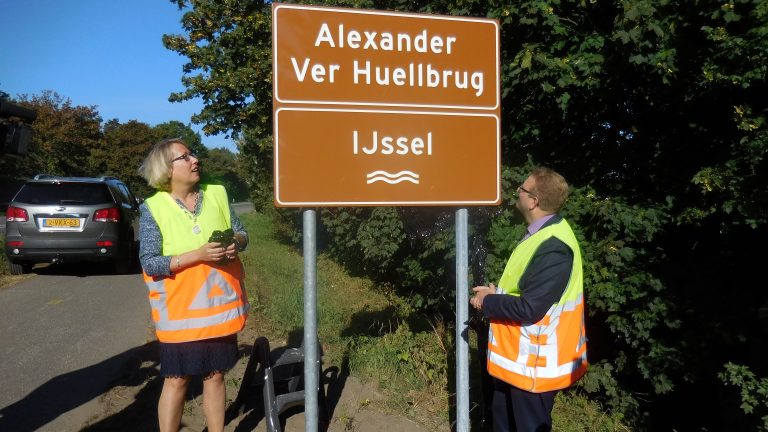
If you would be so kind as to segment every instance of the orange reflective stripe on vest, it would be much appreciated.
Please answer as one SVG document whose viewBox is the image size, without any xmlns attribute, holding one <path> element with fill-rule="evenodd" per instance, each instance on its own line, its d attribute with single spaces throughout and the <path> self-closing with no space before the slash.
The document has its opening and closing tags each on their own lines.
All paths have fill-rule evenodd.
<svg viewBox="0 0 768 432">
<path fill-rule="evenodd" d="M 236 333 L 244 327 L 249 306 L 246 301 L 240 281 L 242 280 L 242 268 L 238 259 L 223 266 L 212 266 L 201 264 L 187 268 L 171 276 L 155 279 L 144 274 L 144 279 L 149 289 L 149 296 L 158 339 L 162 342 L 184 342 L 224 336 Z"/>
<path fill-rule="evenodd" d="M 534 324 L 524 325 L 511 325 L 501 322 L 492 322 L 489 334 L 488 356 L 487 365 L 489 374 L 517 387 L 532 392 L 543 392 L 566 388 L 583 376 L 587 369 L 586 346 L 583 312 L 583 297 L 579 296 L 576 300 L 553 305 L 542 320 Z"/>
</svg>

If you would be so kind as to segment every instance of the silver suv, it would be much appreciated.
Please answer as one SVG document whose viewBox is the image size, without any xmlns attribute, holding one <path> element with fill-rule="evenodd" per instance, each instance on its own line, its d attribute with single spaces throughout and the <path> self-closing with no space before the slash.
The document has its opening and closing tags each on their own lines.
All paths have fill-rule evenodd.
<svg viewBox="0 0 768 432">
<path fill-rule="evenodd" d="M 10 202 L 6 212 L 6 230 L 4 247 L 12 274 L 29 273 L 35 263 L 95 261 L 109 263 L 115 272 L 122 274 L 130 272 L 136 261 L 136 245 L 138 229 L 139 202 L 124 183 L 114 177 L 85 178 L 81 177 L 62 177 L 40 174 L 25 183 Z"/>
</svg>

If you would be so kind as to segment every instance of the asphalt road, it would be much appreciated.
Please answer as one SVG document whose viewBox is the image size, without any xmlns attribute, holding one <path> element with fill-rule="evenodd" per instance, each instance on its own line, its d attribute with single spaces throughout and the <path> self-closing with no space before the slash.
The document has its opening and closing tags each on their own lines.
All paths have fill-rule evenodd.
<svg viewBox="0 0 768 432">
<path fill-rule="evenodd" d="M 96 265 L 53 265 L 46 267 L 36 267 L 34 276 L 0 290 L 0 414 L 0 431 L 79 431 L 84 423 L 96 413 L 99 398 L 120 378 L 125 378 L 126 370 L 135 370 L 146 361 L 154 340 L 145 286 L 139 273 L 117 276 L 109 274 L 107 266 L 103 269 Z M 238 214 L 254 210 L 249 203 L 234 204 Z"/>
<path fill-rule="evenodd" d="M 151 340 L 151 324 L 145 286 L 139 274 L 119 276 L 96 273 L 87 266 L 52 266 L 36 270 L 36 275 L 0 291 L 0 387 L 0 431 L 78 431 L 96 407 L 97 400 L 122 373 L 134 356 L 132 352 Z"/>
</svg>

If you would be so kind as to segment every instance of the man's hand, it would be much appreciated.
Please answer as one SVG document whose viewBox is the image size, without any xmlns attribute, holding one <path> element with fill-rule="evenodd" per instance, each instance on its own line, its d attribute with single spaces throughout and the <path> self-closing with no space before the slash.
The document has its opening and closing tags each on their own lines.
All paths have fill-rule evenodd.
<svg viewBox="0 0 768 432">
<path fill-rule="evenodd" d="M 478 310 L 482 310 L 482 305 L 485 297 L 490 294 L 495 294 L 497 288 L 492 284 L 489 286 L 477 286 L 472 289 L 475 294 L 471 299 L 470 303 L 474 308 Z"/>
</svg>

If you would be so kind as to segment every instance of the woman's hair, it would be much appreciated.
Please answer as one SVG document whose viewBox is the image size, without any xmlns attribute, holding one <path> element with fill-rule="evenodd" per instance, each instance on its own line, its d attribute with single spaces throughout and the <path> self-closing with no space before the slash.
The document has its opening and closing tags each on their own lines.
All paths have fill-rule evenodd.
<svg viewBox="0 0 768 432">
<path fill-rule="evenodd" d="M 173 155 L 170 149 L 171 145 L 175 143 L 186 145 L 180 138 L 173 138 L 160 141 L 154 145 L 144 160 L 139 168 L 139 173 L 147 182 L 152 187 L 159 190 L 168 190 L 170 181 L 171 165 L 170 161 Z"/>
<path fill-rule="evenodd" d="M 549 212 L 557 212 L 561 210 L 565 203 L 569 193 L 569 187 L 563 176 L 551 169 L 544 167 L 537 167 L 529 174 L 535 180 L 535 186 L 532 188 L 539 201 L 539 207 L 543 210 Z"/>
</svg>

